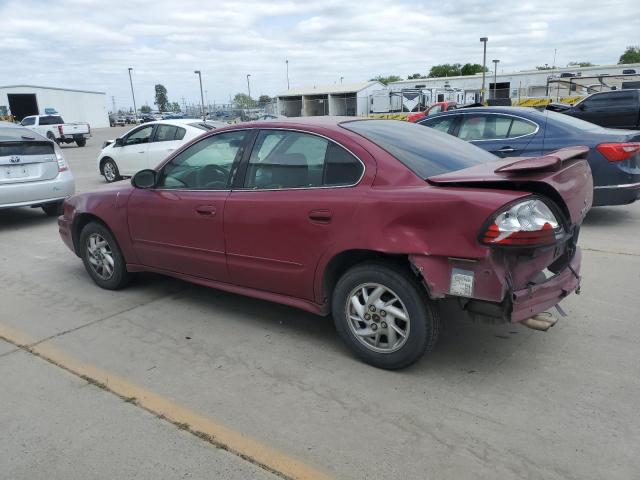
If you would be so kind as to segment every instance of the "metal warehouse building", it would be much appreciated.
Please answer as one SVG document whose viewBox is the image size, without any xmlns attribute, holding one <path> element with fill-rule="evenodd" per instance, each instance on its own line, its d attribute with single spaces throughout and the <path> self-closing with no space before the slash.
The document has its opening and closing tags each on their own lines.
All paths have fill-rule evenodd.
<svg viewBox="0 0 640 480">
<path fill-rule="evenodd" d="M 19 121 L 26 116 L 40 114 L 45 114 L 45 109 L 54 109 L 62 116 L 65 122 L 88 122 L 92 128 L 109 127 L 109 122 L 106 104 L 106 96 L 105 92 L 100 92 L 28 85 L 12 85 L 10 86 L 0 86 L 0 116 L 9 114 Z"/>
<path fill-rule="evenodd" d="M 339 84 L 324 86 L 307 87 L 291 89 L 276 96 L 279 114 L 289 117 L 306 116 L 340 115 L 352 116 L 367 115 L 369 107 L 369 99 L 373 91 L 385 88 L 380 82 L 372 81 L 354 84 Z"/>
</svg>

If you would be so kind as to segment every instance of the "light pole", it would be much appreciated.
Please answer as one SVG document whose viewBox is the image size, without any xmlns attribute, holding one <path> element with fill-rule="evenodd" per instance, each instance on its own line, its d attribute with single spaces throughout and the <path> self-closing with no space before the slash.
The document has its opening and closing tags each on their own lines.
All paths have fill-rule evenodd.
<svg viewBox="0 0 640 480">
<path fill-rule="evenodd" d="M 288 59 L 285 60 L 286 66 L 286 70 L 287 86 L 287 90 L 290 90 L 289 75 L 289 69 L 288 65 L 289 65 Z"/>
<path fill-rule="evenodd" d="M 340 84 L 344 83 L 343 82 L 344 77 L 342 75 L 340 78 Z"/>
<path fill-rule="evenodd" d="M 204 106 L 204 99 L 202 83 L 201 76 L 201 71 L 199 70 L 195 70 L 194 73 L 198 75 L 201 95 L 201 109 L 203 120 L 205 122 L 206 118 Z"/>
<path fill-rule="evenodd" d="M 134 111 L 134 120 L 136 124 L 137 122 L 137 110 L 135 100 L 134 90 L 132 82 L 131 71 L 134 70 L 130 67 L 129 66 L 128 70 L 132 95 Z"/>
<path fill-rule="evenodd" d="M 499 62 L 499 60 L 497 59 L 493 59 L 495 60 L 492 60 L 494 64 L 494 86 L 493 99 L 497 98 L 496 97 L 497 91 L 497 66 Z"/>
<path fill-rule="evenodd" d="M 483 44 L 483 58 L 482 81 L 482 85 L 480 101 L 482 103 L 484 100 L 485 88 L 485 84 L 486 62 L 486 47 L 488 39 L 488 37 L 481 37 L 480 40 Z"/>
<path fill-rule="evenodd" d="M 247 107 L 249 107 L 249 103 L 251 100 L 251 96 L 250 83 L 249 79 L 251 75 L 252 74 L 247 74 L 246 76 L 247 80 L 248 96 L 249 96 L 248 103 Z"/>
</svg>

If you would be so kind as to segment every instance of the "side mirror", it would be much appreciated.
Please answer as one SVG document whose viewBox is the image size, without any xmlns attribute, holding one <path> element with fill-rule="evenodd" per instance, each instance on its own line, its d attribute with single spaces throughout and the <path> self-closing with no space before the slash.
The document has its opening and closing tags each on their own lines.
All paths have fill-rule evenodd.
<svg viewBox="0 0 640 480">
<path fill-rule="evenodd" d="M 577 108 L 582 111 L 584 111 L 586 109 L 584 101 L 583 103 L 578 104 Z"/>
<path fill-rule="evenodd" d="M 136 188 L 145 189 L 153 188 L 156 184 L 157 172 L 151 169 L 145 169 L 140 171 L 139 171 L 133 176 L 131 180 L 131 184 Z"/>
<path fill-rule="evenodd" d="M 123 138 L 119 138 L 121 137 L 115 139 L 115 146 L 123 146 L 124 142 Z"/>
</svg>

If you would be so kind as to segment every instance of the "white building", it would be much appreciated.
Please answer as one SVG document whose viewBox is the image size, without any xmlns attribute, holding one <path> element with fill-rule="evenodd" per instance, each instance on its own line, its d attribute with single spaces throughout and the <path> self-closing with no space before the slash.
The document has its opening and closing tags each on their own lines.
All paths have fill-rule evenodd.
<svg viewBox="0 0 640 480">
<path fill-rule="evenodd" d="M 45 114 L 45 109 L 55 109 L 63 118 L 65 122 L 88 122 L 92 128 L 109 127 L 108 112 L 106 106 L 106 96 L 105 92 L 99 92 L 27 85 L 11 85 L 9 86 L 0 86 L 0 116 L 4 109 L 16 119 L 20 120 L 26 116 L 40 114 Z"/>
<path fill-rule="evenodd" d="M 503 73 L 490 71 L 485 74 L 485 99 L 496 98 L 509 98 L 513 99 L 539 97 L 578 96 L 613 87 L 622 88 L 624 82 L 640 81 L 640 64 L 628 64 L 626 65 L 609 65 L 585 67 L 568 67 L 549 70 L 537 70 Z M 406 80 L 391 83 L 387 86 L 391 92 L 416 91 L 422 92 L 427 104 L 439 101 L 454 100 L 459 101 L 463 98 L 463 104 L 479 100 L 482 84 L 482 73 L 474 75 Z"/>
<path fill-rule="evenodd" d="M 384 88 L 384 85 L 376 81 L 371 81 L 362 83 L 348 84 L 339 84 L 298 88 L 291 89 L 276 96 L 279 114 L 289 117 L 306 116 L 339 115 L 354 116 L 367 115 L 369 111 L 370 99 L 373 92 Z"/>
</svg>

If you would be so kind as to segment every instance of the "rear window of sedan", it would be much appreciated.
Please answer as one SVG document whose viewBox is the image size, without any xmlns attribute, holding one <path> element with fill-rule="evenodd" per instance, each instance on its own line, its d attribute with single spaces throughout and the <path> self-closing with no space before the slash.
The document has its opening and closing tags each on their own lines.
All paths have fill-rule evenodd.
<svg viewBox="0 0 640 480">
<path fill-rule="evenodd" d="M 357 120 L 342 123 L 341 126 L 362 136 L 376 144 L 391 154 L 417 175 L 424 179 L 436 175 L 459 170 L 497 160 L 496 156 L 478 147 L 450 135 L 409 122 L 389 120 Z"/>
</svg>

